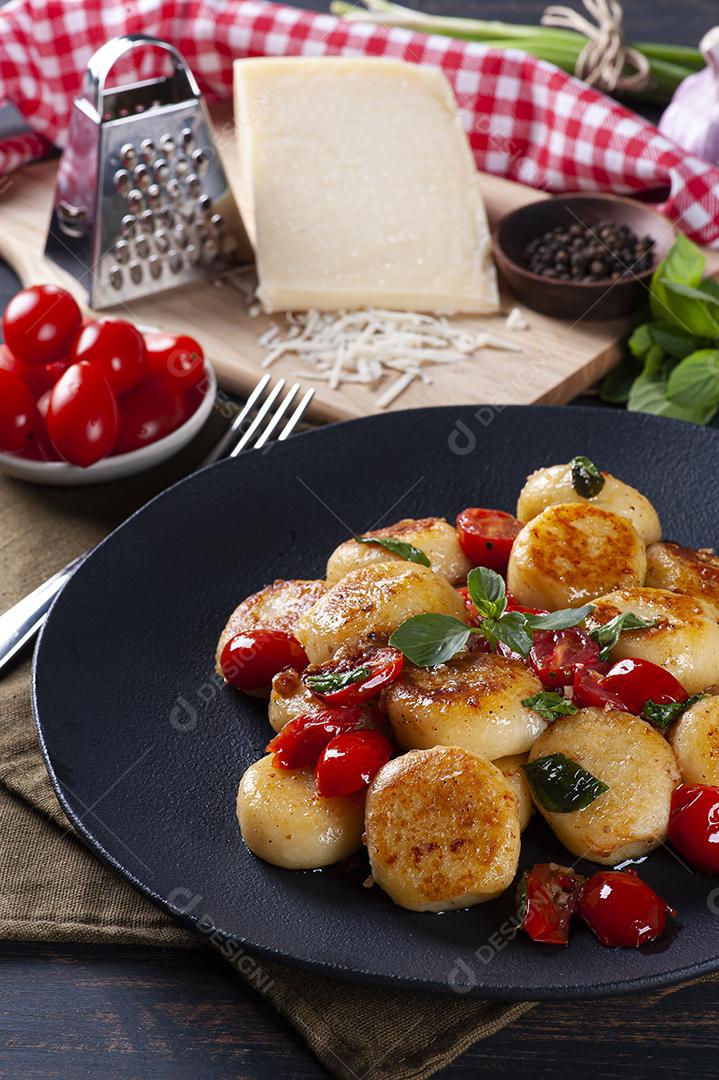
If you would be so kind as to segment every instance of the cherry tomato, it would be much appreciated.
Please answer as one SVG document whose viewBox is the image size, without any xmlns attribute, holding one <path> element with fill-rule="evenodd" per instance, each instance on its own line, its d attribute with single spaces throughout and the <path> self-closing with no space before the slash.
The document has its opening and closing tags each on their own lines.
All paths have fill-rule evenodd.
<svg viewBox="0 0 719 1080">
<path fill-rule="evenodd" d="M 470 625 L 477 627 L 481 623 L 482 619 L 471 598 L 467 587 L 458 587 L 456 591 L 459 593 L 463 600 L 466 611 L 469 618 Z"/>
<path fill-rule="evenodd" d="M 484 566 L 503 574 L 506 572 L 510 553 L 514 541 L 523 524 L 510 514 L 497 510 L 478 508 L 467 508 L 458 515 L 456 525 L 460 544 L 464 552 L 474 565 Z"/>
<path fill-rule="evenodd" d="M 578 904 L 585 878 L 569 868 L 551 864 L 537 864 L 523 874 L 519 885 L 518 896 L 523 928 L 534 941 L 550 944 L 566 945 L 568 941 L 570 920 Z"/>
<path fill-rule="evenodd" d="M 0 369 L 12 371 L 29 387 L 34 397 L 39 398 L 48 390 L 52 388 L 69 365 L 69 360 L 65 358 L 48 364 L 30 364 L 24 363 L 14 357 L 6 345 L 0 345 Z"/>
<path fill-rule="evenodd" d="M 314 765 L 329 742 L 342 733 L 356 730 L 364 721 L 363 711 L 358 707 L 340 707 L 336 708 L 323 708 L 297 717 L 285 724 L 281 731 L 268 743 L 266 750 L 275 754 L 273 763 L 277 768 L 292 769 Z"/>
<path fill-rule="evenodd" d="M 606 683 L 606 677 L 596 670 L 584 667 L 579 667 L 574 670 L 573 687 L 573 702 L 578 708 L 594 707 L 603 708 L 607 706 L 625 711 L 624 702 L 614 690 Z"/>
<path fill-rule="evenodd" d="M 597 872 L 587 881 L 579 901 L 578 911 L 601 942 L 610 947 L 635 948 L 657 939 L 664 932 L 667 914 L 675 916 L 676 912 L 632 870 L 621 871 L 603 870 Z"/>
<path fill-rule="evenodd" d="M 51 391 L 46 418 L 47 430 L 52 443 L 62 458 L 74 464 L 87 467 L 109 454 L 115 444 L 118 428 L 117 402 L 107 380 L 99 367 L 84 361 L 70 366 Z"/>
<path fill-rule="evenodd" d="M 143 336 L 133 325 L 123 320 L 102 319 L 88 322 L 78 335 L 73 347 L 73 359 L 92 362 L 101 368 L 115 394 L 119 396 L 125 394 L 136 386 L 147 370 L 147 358 Z"/>
<path fill-rule="evenodd" d="M 76 302 L 66 290 L 53 285 L 35 285 L 16 294 L 6 308 L 3 317 L 3 328 L 5 341 L 12 354 L 21 361 L 28 364 L 45 364 L 62 359 L 69 352 L 72 342 L 82 323 L 82 315 Z"/>
<path fill-rule="evenodd" d="M 390 759 L 393 753 L 392 743 L 377 730 L 359 730 L 336 735 L 323 749 L 316 764 L 315 775 L 315 787 L 317 794 L 323 797 L 335 797 L 350 796 L 368 787 L 377 773 Z"/>
<path fill-rule="evenodd" d="M 300 643 L 290 634 L 283 631 L 270 629 L 257 629 L 240 632 L 232 637 L 225 645 L 220 658 L 220 665 L 225 682 L 247 692 L 251 692 L 268 688 L 276 674 L 287 667 L 302 669 L 307 665 L 308 659 Z"/>
<path fill-rule="evenodd" d="M 356 705 L 375 697 L 387 686 L 398 678 L 403 668 L 403 655 L 398 649 L 389 646 L 331 660 L 321 665 L 316 665 L 304 675 L 305 684 L 320 700 L 333 705 Z M 336 689 L 331 688 L 332 684 L 361 671 L 365 672 L 355 680 Z M 318 683 L 322 679 L 327 689 Z"/>
<path fill-rule="evenodd" d="M 119 454 L 126 453 L 148 445 L 169 434 L 182 424 L 186 418 L 184 397 L 180 389 L 154 378 L 138 385 L 119 400 L 119 427 L 114 453 Z"/>
<path fill-rule="evenodd" d="M 205 371 L 203 350 L 197 341 L 186 335 L 178 335 L 161 332 L 147 332 L 144 336 L 147 355 L 148 369 L 151 375 L 167 380 L 185 390 L 192 388 L 202 379 Z"/>
<path fill-rule="evenodd" d="M 605 685 L 620 698 L 626 710 L 639 715 L 648 700 L 661 704 L 686 701 L 689 695 L 679 681 L 664 668 L 645 659 L 629 658 L 614 663 L 605 676 Z"/>
<path fill-rule="evenodd" d="M 506 595 L 506 611 L 513 612 L 518 612 L 530 614 L 546 614 L 548 613 L 547 609 L 536 609 L 522 605 L 513 597 L 511 593 L 507 592 Z"/>
<path fill-rule="evenodd" d="M 705 785 L 682 784 L 675 788 L 672 796 L 668 834 L 672 843 L 694 868 L 719 875 L 719 788 Z"/>
<path fill-rule="evenodd" d="M 14 373 L 0 368 L 0 451 L 15 452 L 25 449 L 35 440 L 42 429 L 42 419 L 38 412 L 33 396 L 26 384 Z"/>
<path fill-rule="evenodd" d="M 589 667 L 602 671 L 606 666 L 600 660 L 600 649 L 596 642 L 585 632 L 574 627 L 558 631 L 538 630 L 534 632 L 532 648 L 529 654 L 529 661 L 546 689 L 555 689 L 572 683 L 576 667 Z"/>
</svg>

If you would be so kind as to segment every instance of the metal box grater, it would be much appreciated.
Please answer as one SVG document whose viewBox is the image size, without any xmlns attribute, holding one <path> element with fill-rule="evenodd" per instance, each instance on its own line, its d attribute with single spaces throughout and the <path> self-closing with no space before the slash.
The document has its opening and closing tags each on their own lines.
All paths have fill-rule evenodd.
<svg viewBox="0 0 719 1080">
<path fill-rule="evenodd" d="M 66 147 L 59 165 L 54 205 L 44 254 L 88 287 L 90 307 L 102 309 L 201 280 L 254 262 L 253 251 L 215 146 L 211 125 L 199 88 L 184 59 L 173 46 L 148 36 L 134 35 L 110 40 L 90 58 L 81 95 L 74 102 Z M 157 46 L 169 55 L 173 71 L 169 76 L 106 89 L 107 78 L 118 60 L 140 46 Z"/>
</svg>

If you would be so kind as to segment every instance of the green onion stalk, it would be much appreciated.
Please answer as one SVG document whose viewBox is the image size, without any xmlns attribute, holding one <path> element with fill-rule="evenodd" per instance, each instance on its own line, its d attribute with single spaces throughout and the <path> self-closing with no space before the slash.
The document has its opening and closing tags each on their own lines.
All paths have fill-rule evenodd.
<svg viewBox="0 0 719 1080">
<path fill-rule="evenodd" d="M 575 31 L 550 27 L 512 24 L 487 20 L 429 15 L 386 0 L 364 0 L 366 8 L 344 0 L 333 0 L 330 6 L 332 13 L 354 21 L 367 21 L 385 26 L 400 27 L 416 32 L 446 36 L 489 45 L 501 49 L 514 48 L 551 63 L 571 74 L 575 72 L 578 58 L 587 41 L 583 35 Z M 630 95 L 646 102 L 661 105 L 668 104 L 681 81 L 706 65 L 700 50 L 685 46 L 644 43 L 627 43 L 648 59 L 652 78 L 646 89 Z"/>
</svg>

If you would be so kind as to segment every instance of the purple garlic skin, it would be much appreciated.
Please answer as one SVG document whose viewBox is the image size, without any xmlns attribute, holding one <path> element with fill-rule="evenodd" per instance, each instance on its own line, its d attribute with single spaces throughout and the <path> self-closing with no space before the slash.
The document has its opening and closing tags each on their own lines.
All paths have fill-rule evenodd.
<svg viewBox="0 0 719 1080">
<path fill-rule="evenodd" d="M 663 114 L 659 123 L 659 131 L 686 151 L 719 167 L 719 25 L 706 33 L 699 46 L 707 62 L 706 68 L 685 78 L 676 91 L 671 102 Z"/>
</svg>

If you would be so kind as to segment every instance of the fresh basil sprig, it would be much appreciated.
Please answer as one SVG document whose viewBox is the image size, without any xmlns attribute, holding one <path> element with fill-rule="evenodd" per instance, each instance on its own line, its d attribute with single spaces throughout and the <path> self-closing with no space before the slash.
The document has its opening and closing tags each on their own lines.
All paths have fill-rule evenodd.
<svg viewBox="0 0 719 1080">
<path fill-rule="evenodd" d="M 673 702 L 661 704 L 649 700 L 643 705 L 641 716 L 660 732 L 664 734 L 675 721 L 690 707 L 705 696 L 703 693 L 695 693 L 682 702 Z"/>
<path fill-rule="evenodd" d="M 311 690 L 323 694 L 333 693 L 368 678 L 371 673 L 368 667 L 360 667 L 346 672 L 330 672 L 304 676 L 304 683 Z"/>
<path fill-rule="evenodd" d="M 605 624 L 590 631 L 590 635 L 600 647 L 600 659 L 604 661 L 608 660 L 612 649 L 616 646 L 622 632 L 629 630 L 654 628 L 657 624 L 657 620 L 648 622 L 630 612 L 625 612 L 615 617 Z"/>
<path fill-rule="evenodd" d="M 361 536 L 354 536 L 355 542 L 363 544 L 376 544 L 406 560 L 414 563 L 430 567 L 431 563 L 426 553 L 410 543 L 391 537 Z"/>
<path fill-rule="evenodd" d="M 507 611 L 506 587 L 503 578 L 493 570 L 479 566 L 470 572 L 467 581 L 469 596 L 483 620 L 478 627 L 469 627 L 455 617 L 433 613 L 417 615 L 405 621 L 390 637 L 389 644 L 398 649 L 416 666 L 431 666 L 445 662 L 466 646 L 471 636 L 477 634 L 483 635 L 494 649 L 501 642 L 514 652 L 526 658 L 531 649 L 533 631 L 537 629 L 557 630 L 577 625 L 593 610 L 592 605 L 541 615 Z"/>
<path fill-rule="evenodd" d="M 564 715 L 573 715 L 579 711 L 577 707 L 563 695 L 553 691 L 544 691 L 522 700 L 522 704 L 531 709 L 550 722 Z"/>
<path fill-rule="evenodd" d="M 572 485 L 576 493 L 587 499 L 591 499 L 600 493 L 605 484 L 605 478 L 591 460 L 584 455 L 574 456 L 571 462 Z"/>
<path fill-rule="evenodd" d="M 557 753 L 539 758 L 522 766 L 525 772 L 534 796 L 544 809 L 556 813 L 568 813 L 585 808 L 609 789 L 607 784 L 595 777 L 576 762 L 561 753 Z"/>
</svg>

